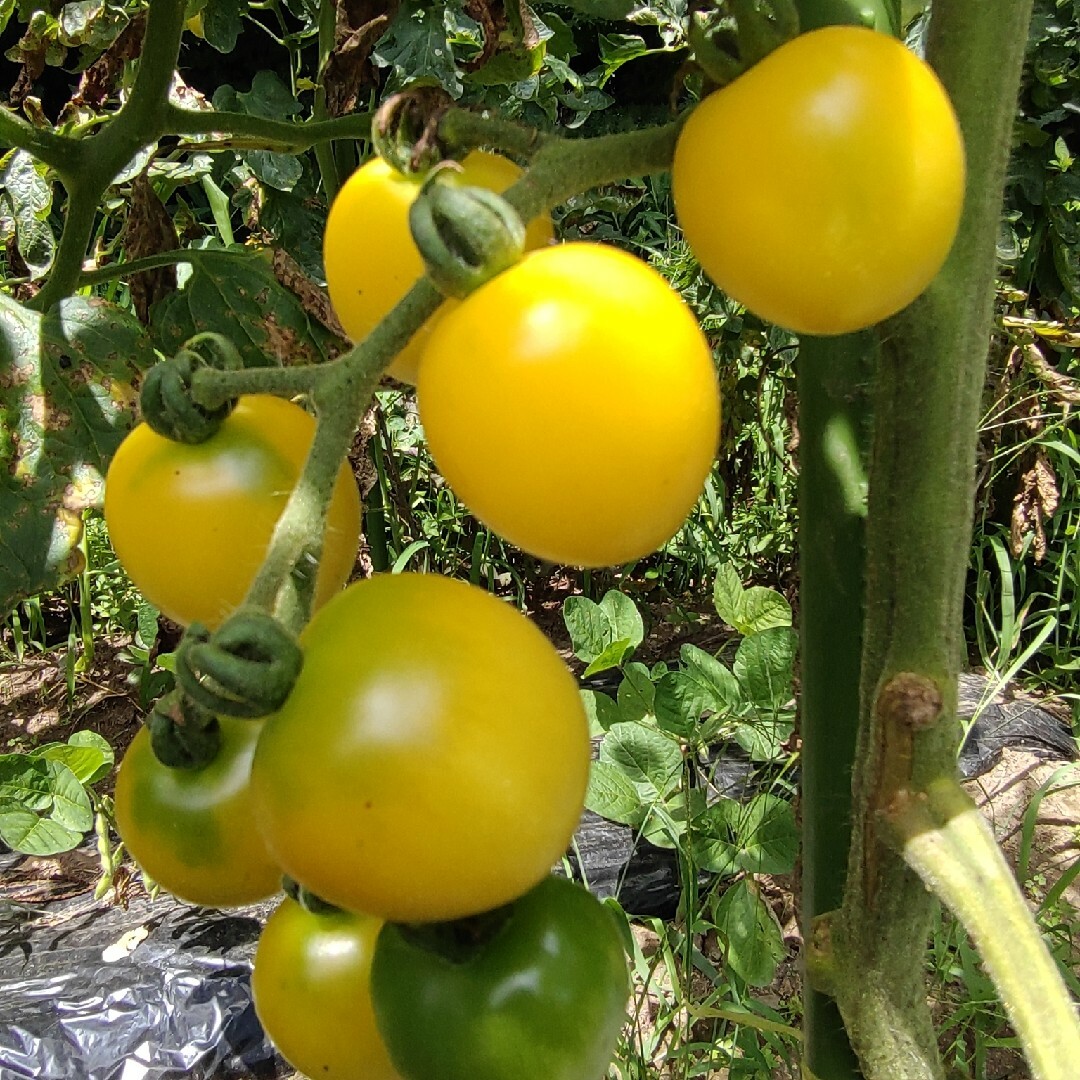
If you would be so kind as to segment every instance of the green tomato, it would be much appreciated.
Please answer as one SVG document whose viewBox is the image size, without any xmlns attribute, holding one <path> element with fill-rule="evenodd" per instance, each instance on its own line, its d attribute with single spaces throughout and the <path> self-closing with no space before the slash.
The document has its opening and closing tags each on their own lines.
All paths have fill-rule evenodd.
<svg viewBox="0 0 1080 1080">
<path fill-rule="evenodd" d="M 549 877 L 509 906 L 473 920 L 420 927 L 385 925 L 378 940 L 372 967 L 372 996 L 378 1028 L 399 1072 L 408 1080 L 596 1080 L 605 1075 L 626 1017 L 628 994 L 627 961 L 613 914 L 581 887 L 561 877 Z"/>
</svg>

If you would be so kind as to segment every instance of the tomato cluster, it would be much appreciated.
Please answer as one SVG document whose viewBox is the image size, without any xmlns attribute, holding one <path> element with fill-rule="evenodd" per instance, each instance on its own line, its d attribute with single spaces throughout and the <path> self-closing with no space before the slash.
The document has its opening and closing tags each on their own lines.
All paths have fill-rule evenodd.
<svg viewBox="0 0 1080 1080">
<path fill-rule="evenodd" d="M 627 974 L 621 939 L 609 912 L 582 889 L 550 874 L 580 819 L 590 764 L 588 728 L 578 689 L 553 648 L 529 620 L 481 589 L 433 575 L 381 575 L 343 589 L 358 550 L 360 507 L 355 482 L 344 464 L 334 487 L 314 592 L 314 613 L 298 640 L 303 667 L 279 711 L 256 722 L 208 713 L 220 746 L 210 762 L 162 765 L 150 731 L 140 733 L 123 761 L 115 791 L 118 828 L 132 854 L 163 887 L 197 904 L 232 905 L 274 894 L 283 872 L 298 885 L 267 923 L 255 960 L 254 993 L 259 1016 L 288 1059 L 311 1075 L 346 1080 L 592 1080 L 605 1068 L 624 1017 Z M 532 222 L 524 256 L 459 301 L 446 301 L 388 370 L 417 387 L 420 416 L 436 464 L 462 500 L 487 525 L 537 557 L 585 567 L 625 563 L 654 551 L 677 531 L 699 494 L 716 450 L 721 410 L 710 348 L 695 318 L 661 277 L 637 257 L 596 243 L 552 244 L 549 219 Z M 906 306 L 936 274 L 953 240 L 963 195 L 963 148 L 947 97 L 927 67 L 890 38 L 849 27 L 814 31 L 791 41 L 694 110 L 679 136 L 673 167 L 676 212 L 691 246 L 715 281 L 762 315 L 803 333 L 836 334 L 866 326 Z M 138 587 L 173 620 L 216 628 L 242 605 L 310 451 L 316 422 L 300 405 L 260 396 L 242 397 L 215 433 L 195 446 L 171 441 L 141 424 L 119 448 L 106 480 L 106 518 L 117 553 Z M 424 271 L 407 223 L 422 182 L 375 160 L 356 171 L 331 209 L 324 244 L 330 296 L 348 334 L 363 339 Z M 504 191 L 522 171 L 497 154 L 471 153 L 450 181 Z M 185 692 L 207 709 L 199 681 Z"/>
</svg>

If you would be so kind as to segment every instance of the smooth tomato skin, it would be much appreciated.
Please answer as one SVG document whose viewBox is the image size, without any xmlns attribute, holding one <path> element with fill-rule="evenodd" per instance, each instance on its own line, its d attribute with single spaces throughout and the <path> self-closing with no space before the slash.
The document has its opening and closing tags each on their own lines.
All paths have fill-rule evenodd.
<svg viewBox="0 0 1080 1080">
<path fill-rule="evenodd" d="M 524 551 L 557 563 L 587 566 L 619 565 L 655 551 L 677 531 L 699 497 L 716 453 L 720 418 L 719 390 L 710 348 L 692 313 L 660 275 L 641 260 L 612 247 L 588 243 L 569 243 L 525 254 L 522 261 L 473 292 L 433 328 L 417 381 L 419 414 L 435 463 L 461 501 L 483 522 Z"/>
<path fill-rule="evenodd" d="M 343 912 L 311 912 L 287 896 L 266 922 L 258 942 L 252 973 L 252 990 L 256 1014 L 273 1043 L 292 1066 L 308 1076 L 325 1080 L 400 1080 L 376 1027 L 370 992 L 370 972 L 376 941 L 383 923 L 374 917 Z"/>
<path fill-rule="evenodd" d="M 220 717 L 222 747 L 213 761 L 201 769 L 171 768 L 160 763 L 152 751 L 148 728 L 141 728 L 125 754 L 118 773 L 114 796 L 117 830 L 130 854 L 144 871 L 165 890 L 190 903 L 213 907 L 228 907 L 251 903 L 273 895 L 280 890 L 281 871 L 267 850 L 255 823 L 249 785 L 252 759 L 262 722 Z"/>
<path fill-rule="evenodd" d="M 413 928 L 386 924 L 378 939 L 371 977 L 377 1024 L 401 1073 L 409 1080 L 598 1080 L 605 1075 L 626 1018 L 629 993 L 628 967 L 620 933 L 611 911 L 578 884 L 551 875 L 496 916 L 505 919 L 495 932 L 448 960 L 437 939 Z"/>
<path fill-rule="evenodd" d="M 581 816 L 591 756 L 587 723 L 576 684 L 553 647 L 527 618 L 479 588 L 433 574 L 382 575 L 355 583 L 317 613 L 300 636 L 305 665 L 284 708 L 266 719 L 253 765 L 252 786 L 257 819 L 268 846 L 287 874 L 333 905 L 402 923 L 448 920 L 488 910 L 520 895 L 544 876 L 565 851 Z"/>
<path fill-rule="evenodd" d="M 328 288 L 334 310 L 351 340 L 361 341 L 424 273 L 423 261 L 413 241 L 408 224 L 409 209 L 419 193 L 424 176 L 403 176 L 378 157 L 362 165 L 344 184 L 330 209 L 324 236 L 324 262 Z M 522 170 L 506 157 L 477 150 L 464 157 L 456 182 L 502 193 L 522 175 Z M 449 298 L 415 335 L 386 371 L 401 382 L 415 383 L 423 346 L 435 323 L 458 302 Z M 527 225 L 526 248 L 538 248 L 553 241 L 550 218 L 544 214 Z"/>
<path fill-rule="evenodd" d="M 677 142 L 672 172 L 676 216 L 689 245 L 707 273 L 723 289 L 759 316 L 799 333 L 834 335 L 869 327 L 904 308 L 922 292 L 941 268 L 956 235 L 964 198 L 965 166 L 962 136 L 948 96 L 932 70 L 893 37 L 863 27 L 832 26 L 805 33 L 783 45 L 728 86 L 710 95 L 690 114 Z"/>
<path fill-rule="evenodd" d="M 240 605 L 265 556 L 274 527 L 302 471 L 314 434 L 316 421 L 299 405 L 269 395 L 243 396 L 218 432 L 203 443 L 188 446 L 160 436 L 143 422 L 120 445 L 107 472 L 104 511 L 111 542 L 120 561 L 138 589 L 169 618 L 185 626 L 197 620 L 213 629 Z M 343 587 L 352 571 L 359 543 L 360 501 L 355 479 L 344 463 L 337 480 L 328 517 L 323 557 L 317 577 L 315 604 L 322 604 Z"/>
</svg>

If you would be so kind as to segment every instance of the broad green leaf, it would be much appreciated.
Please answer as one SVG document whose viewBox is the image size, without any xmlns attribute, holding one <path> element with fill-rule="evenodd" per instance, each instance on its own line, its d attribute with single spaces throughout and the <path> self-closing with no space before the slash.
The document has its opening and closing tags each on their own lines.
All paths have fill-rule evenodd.
<svg viewBox="0 0 1080 1080">
<path fill-rule="evenodd" d="M 674 793 L 663 803 L 653 804 L 642 828 L 642 837 L 657 847 L 673 849 L 679 846 L 685 834 L 688 820 L 692 820 L 705 809 L 705 792 L 699 788 L 693 788 L 688 791 L 680 789 Z"/>
<path fill-rule="evenodd" d="M 202 10 L 203 20 L 203 30 L 206 42 L 221 53 L 229 53 L 233 51 L 242 28 L 242 16 L 248 10 L 246 0 L 207 0 Z"/>
<path fill-rule="evenodd" d="M 0 811 L 4 812 L 16 808 L 31 811 L 48 811 L 52 804 L 52 777 L 47 761 L 23 754 L 0 754 Z"/>
<path fill-rule="evenodd" d="M 194 334 L 213 330 L 233 341 L 247 366 L 318 363 L 339 354 L 348 345 L 307 315 L 298 298 L 277 280 L 269 263 L 269 253 L 235 249 L 200 253 L 184 286 L 152 309 L 152 332 L 161 351 L 171 355 Z"/>
<path fill-rule="evenodd" d="M 617 690 L 617 701 L 622 720 L 639 720 L 653 713 L 656 689 L 648 669 L 641 663 L 631 662 L 623 668 L 623 679 Z"/>
<path fill-rule="evenodd" d="M 591 661 L 582 676 L 587 677 L 595 674 L 618 667 L 626 655 L 633 650 L 629 639 L 621 639 L 607 645 L 599 655 Z"/>
<path fill-rule="evenodd" d="M 610 697 L 600 692 L 584 689 L 580 693 L 589 723 L 590 735 L 594 736 L 602 734 L 622 718 L 617 703 Z"/>
<path fill-rule="evenodd" d="M 742 634 L 747 635 L 776 627 L 790 627 L 792 620 L 791 609 L 785 598 L 773 590 L 758 586 L 744 589 L 737 573 L 731 564 L 724 564 L 718 569 L 713 591 L 714 606 L 721 619 Z"/>
<path fill-rule="evenodd" d="M 663 728 L 687 738 L 702 734 L 697 727 L 706 713 L 722 719 L 741 704 L 740 687 L 732 672 L 721 662 L 696 646 L 686 643 L 680 650 L 681 669 L 664 675 L 657 681 L 654 708 L 658 724 Z M 711 722 L 709 728 L 715 727 L 717 722 Z"/>
<path fill-rule="evenodd" d="M 70 850 L 79 844 L 82 839 L 82 833 L 68 829 L 53 819 L 40 817 L 27 811 L 20 810 L 6 811 L 0 808 L 0 839 L 12 849 L 28 855 L 47 856 Z"/>
<path fill-rule="evenodd" d="M 636 606 L 630 598 L 614 589 L 604 595 L 599 604 L 585 597 L 577 596 L 568 597 L 563 605 L 563 618 L 570 634 L 575 656 L 591 666 L 603 658 L 604 667 L 592 667 L 589 673 L 617 666 L 620 661 L 641 643 L 644 637 L 644 625 Z M 611 663 L 617 652 L 619 658 Z"/>
<path fill-rule="evenodd" d="M 653 728 L 639 722 L 619 722 L 610 728 L 600 746 L 599 759 L 620 768 L 637 790 L 643 802 L 650 804 L 665 799 L 680 784 L 683 758 L 680 746 L 676 741 Z"/>
<path fill-rule="evenodd" d="M 714 918 L 718 931 L 726 946 L 726 959 L 732 970 L 749 985 L 761 987 L 769 985 L 775 976 L 778 965 L 787 953 L 779 926 L 772 911 L 762 900 L 749 881 L 743 879 L 725 891 L 715 905 Z"/>
<path fill-rule="evenodd" d="M 733 665 L 733 670 L 746 698 L 761 709 L 779 709 L 790 700 L 792 692 L 792 673 L 798 636 L 788 627 L 775 627 L 748 636 L 740 643 Z"/>
<path fill-rule="evenodd" d="M 793 808 L 789 802 L 769 794 L 754 796 L 746 805 L 722 797 L 695 819 L 692 834 L 692 848 L 695 858 L 703 868 L 722 874 L 731 874 L 741 870 L 750 873 L 787 873 L 794 869 L 798 840 Z"/>
<path fill-rule="evenodd" d="M 114 760 L 114 754 L 108 743 L 92 732 L 81 732 L 71 738 L 90 736 L 96 740 L 100 740 L 105 746 L 83 739 L 76 743 L 69 740 L 68 744 L 51 743 L 36 749 L 28 755 L 50 761 L 59 762 L 71 770 L 81 784 L 86 785 L 94 782 L 109 772 Z"/>
<path fill-rule="evenodd" d="M 47 760 L 50 776 L 52 796 L 51 818 L 68 830 L 86 832 L 93 827 L 93 812 L 89 797 L 83 785 L 67 765 L 57 760 Z"/>
<path fill-rule="evenodd" d="M 794 729 L 793 721 L 785 716 L 759 714 L 747 720 L 740 721 L 736 724 L 732 733 L 734 739 L 747 753 L 752 760 L 766 762 L 776 761 L 784 756 L 784 744 L 790 737 Z"/>
<path fill-rule="evenodd" d="M 607 819 L 635 827 L 640 825 L 646 812 L 640 793 L 621 768 L 609 762 L 597 761 L 592 764 L 585 801 L 586 808 Z"/>
<path fill-rule="evenodd" d="M 0 609 L 9 610 L 18 600 L 53 587 L 80 569 L 82 557 L 77 547 L 82 531 L 82 511 L 101 504 L 104 472 L 111 457 L 134 421 L 135 379 L 156 359 L 145 331 L 135 318 L 103 300 L 86 297 L 67 298 L 43 316 L 0 294 L 0 502 Z"/>
</svg>

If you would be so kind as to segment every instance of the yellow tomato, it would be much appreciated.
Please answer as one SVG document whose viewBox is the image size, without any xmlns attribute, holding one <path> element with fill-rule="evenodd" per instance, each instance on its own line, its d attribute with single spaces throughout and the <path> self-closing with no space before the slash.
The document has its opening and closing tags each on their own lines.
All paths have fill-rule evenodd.
<svg viewBox="0 0 1080 1080">
<path fill-rule="evenodd" d="M 425 267 L 409 231 L 408 214 L 425 177 L 407 177 L 378 157 L 361 166 L 342 187 L 331 208 L 324 236 L 324 265 L 332 305 L 347 334 L 355 341 L 363 340 L 421 276 Z M 523 174 L 520 167 L 502 156 L 475 150 L 462 161 L 457 183 L 503 192 Z M 430 318 L 388 368 L 388 374 L 404 382 L 415 383 L 422 348 L 435 322 L 458 302 L 450 299 Z M 545 215 L 528 224 L 525 247 L 536 248 L 547 244 L 553 239 L 550 219 Z"/>
<path fill-rule="evenodd" d="M 917 297 L 936 275 L 952 246 L 962 209 L 965 175 L 962 137 L 949 98 L 933 71 L 896 39 L 862 27 L 834 25 L 793 38 L 726 87 L 707 97 L 690 115 L 677 142 L 672 174 L 676 215 L 691 248 L 712 280 L 761 317 L 800 333 L 831 335 L 863 329 L 899 311 Z"/>
<path fill-rule="evenodd" d="M 435 462 L 454 491 L 479 519 L 523 550 L 554 562 L 586 566 L 618 565 L 653 552 L 676 532 L 698 499 L 717 449 L 720 409 L 718 386 L 710 349 L 693 314 L 658 273 L 628 253 L 598 244 L 570 243 L 526 254 L 522 261 L 476 290 L 434 327 L 420 369 L 418 392 L 420 418 Z"/>
</svg>

